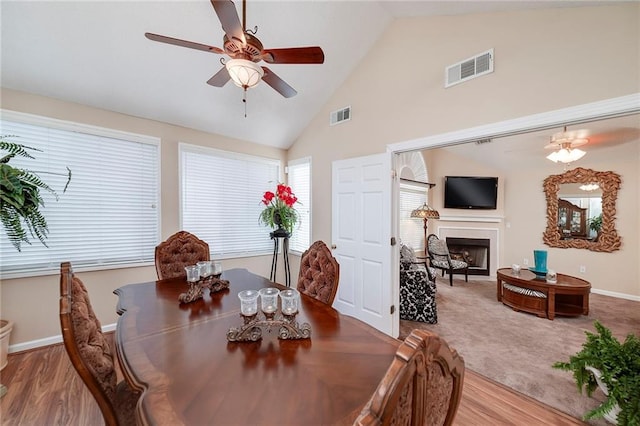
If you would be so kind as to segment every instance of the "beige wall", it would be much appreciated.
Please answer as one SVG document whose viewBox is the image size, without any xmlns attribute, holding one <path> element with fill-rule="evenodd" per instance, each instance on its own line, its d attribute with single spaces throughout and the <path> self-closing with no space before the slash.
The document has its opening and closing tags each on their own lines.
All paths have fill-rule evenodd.
<svg viewBox="0 0 640 426">
<path fill-rule="evenodd" d="M 640 3 L 630 3 L 625 5 L 528 11 L 479 15 L 396 20 L 290 149 L 290 159 L 310 155 L 313 160 L 313 239 L 331 240 L 331 161 L 383 152 L 388 144 L 401 142 L 640 92 Z M 618 211 L 619 232 L 625 231 L 625 249 L 617 254 L 598 254 L 586 251 L 550 249 L 550 259 L 555 261 L 561 253 L 570 253 L 566 260 L 567 270 L 575 271 L 578 264 L 598 265 L 588 268 L 586 278 L 594 280 L 594 287 L 640 296 L 638 280 L 638 224 L 624 217 L 638 210 L 638 196 L 635 188 L 635 197 L 624 198 L 622 206 L 631 206 L 627 212 Z M 495 72 L 470 81 L 444 89 L 444 67 L 489 49 L 495 48 Z M 500 260 L 506 264 L 529 254 L 534 247 L 541 246 L 541 234 L 544 229 L 544 212 L 527 219 L 532 233 L 511 229 L 505 235 L 503 247 L 510 254 Z M 543 196 L 538 186 L 536 194 L 525 196 L 506 186 L 504 212 L 514 226 L 523 211 L 525 202 L 530 202 L 542 211 Z M 330 127 L 327 118 L 330 112 L 348 105 L 352 107 L 351 121 Z M 606 270 L 631 271 L 625 280 L 611 279 Z M 629 174 L 627 192 L 631 193 L 637 185 L 637 174 Z M 532 171 L 539 184 L 548 171 Z M 599 170 L 622 170 L 610 164 L 597 166 Z M 616 267 L 605 266 L 610 259 L 618 262 Z M 514 177 L 515 186 L 528 177 Z M 519 241 L 532 238 L 532 242 L 522 245 Z M 462 163 L 461 171 L 468 171 L 467 164 Z M 638 168 L 637 153 L 632 160 Z M 597 276 L 591 274 L 594 269 L 600 270 Z M 433 167 L 433 161 L 427 160 L 428 167 Z M 508 243 L 518 243 L 517 250 Z"/>
<path fill-rule="evenodd" d="M 2 88 L 2 108 L 15 111 L 157 137 L 161 139 L 161 238 L 164 239 L 180 229 L 179 214 L 179 166 L 178 143 L 182 142 L 277 159 L 285 164 L 286 151 L 158 122 L 14 91 Z M 39 277 L 3 280 L 1 290 L 1 316 L 15 322 L 10 343 L 12 345 L 55 336 L 60 334 L 58 311 L 59 287 L 59 274 Z M 115 310 L 117 299 L 112 291 L 123 284 L 155 280 L 156 274 L 153 266 L 134 268 L 77 273 L 88 288 L 94 309 L 103 325 L 115 323 L 117 316 Z M 223 268 L 241 267 L 266 277 L 270 275 L 271 259 L 270 255 L 250 258 L 223 260 Z M 297 268 L 298 260 L 293 256 L 291 265 Z M 278 281 L 285 282 L 281 276 Z"/>
</svg>

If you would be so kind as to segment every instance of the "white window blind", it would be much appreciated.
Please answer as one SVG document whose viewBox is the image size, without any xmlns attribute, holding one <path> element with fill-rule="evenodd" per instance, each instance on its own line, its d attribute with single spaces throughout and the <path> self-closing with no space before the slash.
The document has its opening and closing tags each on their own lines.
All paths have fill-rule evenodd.
<svg viewBox="0 0 640 426">
<path fill-rule="evenodd" d="M 422 219 L 418 218 L 412 218 L 411 213 L 414 209 L 419 208 L 426 200 L 426 190 L 423 186 L 409 184 L 401 182 L 399 195 L 400 209 L 400 234 L 401 242 L 410 246 L 415 250 L 420 250 L 424 251 L 424 223 Z"/>
<path fill-rule="evenodd" d="M 311 231 L 311 159 L 309 157 L 302 159 L 293 161 L 288 163 L 288 184 L 298 199 L 298 202 L 295 207 L 299 215 L 299 221 L 294 230 L 291 237 L 289 246 L 290 250 L 301 253 L 308 249 L 310 245 Z"/>
<path fill-rule="evenodd" d="M 71 261 L 75 268 L 103 268 L 152 262 L 159 235 L 159 144 L 157 139 L 134 135 L 72 123 L 3 111 L 0 131 L 2 135 L 18 135 L 8 140 L 42 150 L 31 154 L 36 158 L 13 157 L 9 164 L 37 172 L 41 179 L 59 193 L 59 200 L 45 190 L 41 192 L 45 202 L 42 212 L 47 221 L 49 231 L 46 248 L 36 239 L 30 239 L 31 245 L 23 244 L 21 253 L 12 246 L 2 228 L 0 246 L 2 256 L 1 271 L 3 278 L 43 274 L 58 271 L 61 261 Z M 72 171 L 72 180 L 66 192 L 62 193 L 66 180 L 66 166 Z"/>
<path fill-rule="evenodd" d="M 273 254 L 273 243 L 269 236 L 271 229 L 257 221 L 264 206 L 261 202 L 266 191 L 275 192 L 280 174 L 280 162 L 276 160 L 184 144 L 180 144 L 181 168 L 181 202 L 182 228 L 194 234 L 209 244 L 212 256 L 218 258 L 251 256 L 269 254 Z"/>
</svg>

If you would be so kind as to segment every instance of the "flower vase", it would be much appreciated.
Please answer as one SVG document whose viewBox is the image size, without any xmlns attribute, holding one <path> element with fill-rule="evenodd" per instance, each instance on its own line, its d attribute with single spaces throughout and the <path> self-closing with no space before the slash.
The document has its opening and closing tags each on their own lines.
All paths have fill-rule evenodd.
<svg viewBox="0 0 640 426">
<path fill-rule="evenodd" d="M 280 213 L 276 211 L 273 216 L 274 222 L 278 227 L 277 229 L 276 229 L 270 234 L 272 238 L 277 237 L 289 237 L 290 235 L 282 226 L 282 219 Z"/>
</svg>

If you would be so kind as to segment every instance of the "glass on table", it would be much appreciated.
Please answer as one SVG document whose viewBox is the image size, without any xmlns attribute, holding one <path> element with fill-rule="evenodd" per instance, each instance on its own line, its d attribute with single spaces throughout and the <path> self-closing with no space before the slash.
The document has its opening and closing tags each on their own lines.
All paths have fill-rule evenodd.
<svg viewBox="0 0 640 426">
<path fill-rule="evenodd" d="M 282 308 L 282 313 L 285 315 L 292 315 L 298 312 L 299 292 L 295 289 L 284 289 L 286 290 L 281 290 L 279 294 L 281 299 Z"/>
<path fill-rule="evenodd" d="M 244 316 L 252 316 L 256 314 L 258 309 L 258 300 L 259 292 L 255 290 L 245 290 L 238 293 L 238 296 L 241 302 L 241 314 Z"/>
<path fill-rule="evenodd" d="M 265 315 L 270 315 L 275 313 L 277 309 L 277 301 L 279 293 L 278 289 L 274 287 L 269 287 L 267 288 L 263 288 L 259 290 L 261 301 L 261 308 Z"/>
<path fill-rule="evenodd" d="M 213 274 L 213 266 L 211 261 L 202 261 L 197 263 L 197 265 L 199 269 L 199 273 L 200 277 L 205 278 L 206 278 Z"/>
<path fill-rule="evenodd" d="M 222 273 L 222 262 L 218 261 L 213 261 L 212 264 L 212 271 L 213 275 L 218 276 L 220 276 Z"/>
<path fill-rule="evenodd" d="M 191 283 L 197 282 L 200 278 L 200 270 L 198 266 L 199 265 L 191 265 L 185 267 L 187 281 Z"/>
</svg>

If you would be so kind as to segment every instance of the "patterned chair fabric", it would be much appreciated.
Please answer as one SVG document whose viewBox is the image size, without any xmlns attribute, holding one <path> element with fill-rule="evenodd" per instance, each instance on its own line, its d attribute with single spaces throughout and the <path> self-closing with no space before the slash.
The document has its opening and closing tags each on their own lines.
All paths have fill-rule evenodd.
<svg viewBox="0 0 640 426">
<path fill-rule="evenodd" d="M 424 330 L 414 330 L 399 347 L 389 368 L 375 392 L 356 420 L 355 425 L 452 425 L 460 402 L 464 376 L 464 359 L 441 338 L 435 334 Z"/>
<path fill-rule="evenodd" d="M 427 266 L 425 262 L 418 262 L 413 250 L 406 245 L 402 244 L 400 250 L 400 318 L 404 320 L 417 321 L 433 324 L 437 324 L 436 286 L 435 279 L 435 270 Z"/>
<path fill-rule="evenodd" d="M 157 246 L 155 250 L 155 263 L 157 275 L 159 280 L 186 276 L 185 266 L 193 265 L 200 261 L 206 261 L 210 260 L 210 253 L 208 244 L 189 232 L 183 231 L 179 231 Z"/>
<path fill-rule="evenodd" d="M 315 241 L 303 254 L 301 259 L 300 270 L 297 285 L 297 290 L 323 302 L 331 306 L 337 291 L 339 280 L 339 265 L 336 259 L 332 255 L 328 247 L 321 241 Z"/>
<path fill-rule="evenodd" d="M 446 271 L 449 275 L 450 286 L 453 286 L 453 273 L 465 273 L 465 282 L 468 282 L 468 264 L 465 262 L 460 260 L 452 259 L 445 241 L 440 239 L 434 234 L 430 234 L 427 239 L 427 249 L 430 265 L 431 267 L 443 270 L 442 271 L 443 277 Z"/>
<path fill-rule="evenodd" d="M 113 352 L 101 329 L 101 325 L 92 308 L 87 291 L 82 281 L 74 276 L 70 262 L 63 262 L 61 266 L 60 289 L 60 317 L 63 340 L 67 352 L 74 367 L 98 404 L 103 416 L 106 425 L 135 425 L 135 412 L 136 404 L 140 394 L 132 390 L 125 381 L 117 383 Z"/>
</svg>

